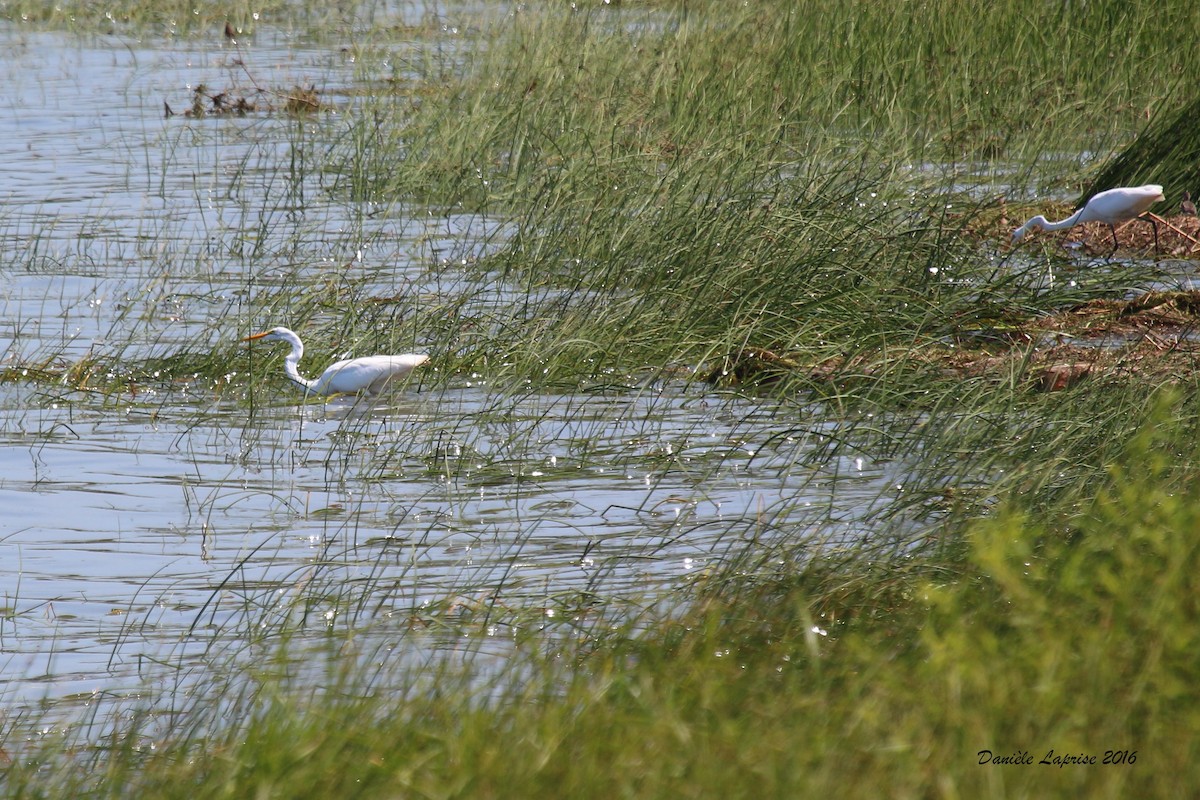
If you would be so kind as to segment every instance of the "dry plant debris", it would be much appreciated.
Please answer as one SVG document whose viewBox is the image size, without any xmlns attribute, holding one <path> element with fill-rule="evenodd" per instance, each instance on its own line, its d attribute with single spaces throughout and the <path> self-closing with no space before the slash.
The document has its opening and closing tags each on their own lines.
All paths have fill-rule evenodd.
<svg viewBox="0 0 1200 800">
<path fill-rule="evenodd" d="M 1093 300 L 1049 315 L 1005 320 L 1002 330 L 964 328 L 952 336 L 928 342 L 887 360 L 881 354 L 866 352 L 851 357 L 839 356 L 814 362 L 797 353 L 777 353 L 763 348 L 743 348 L 729 353 L 699 375 L 706 382 L 727 386 L 761 386 L 801 374 L 813 382 L 843 384 L 852 379 L 874 379 L 888 371 L 906 367 L 933 371 L 948 379 L 979 378 L 1018 383 L 1034 391 L 1058 391 L 1075 385 L 1084 379 L 1126 380 L 1139 379 L 1155 383 L 1175 382 L 1194 372 L 1200 348 L 1200 291 L 1157 291 L 1122 300 Z"/>
</svg>

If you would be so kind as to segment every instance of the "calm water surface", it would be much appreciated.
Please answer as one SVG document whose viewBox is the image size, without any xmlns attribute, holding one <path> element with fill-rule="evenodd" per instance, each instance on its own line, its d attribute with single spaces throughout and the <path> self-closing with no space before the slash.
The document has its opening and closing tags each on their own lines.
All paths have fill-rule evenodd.
<svg viewBox="0 0 1200 800">
<path fill-rule="evenodd" d="M 356 626 L 383 641 L 424 609 L 486 609 L 498 621 L 507 609 L 571 609 L 584 594 L 623 599 L 636 609 L 715 564 L 780 541 L 857 539 L 868 533 L 866 513 L 894 496 L 903 480 L 864 454 L 829 446 L 840 424 L 818 407 L 754 402 L 669 381 L 577 394 L 493 392 L 485 375 L 445 376 L 433 373 L 369 406 L 342 398 L 322 405 L 260 387 L 251 401 L 201 385 L 134 387 L 119 396 L 36 382 L 0 384 L 0 689 L 12 705 L 75 696 L 137 696 L 204 679 L 214 642 L 286 617 L 302 604 L 312 632 Z M 156 45 L 113 37 L 78 39 L 1 29 L 5 112 L 0 115 L 0 270 L 0 356 L 7 365 L 170 354 L 193 339 L 216 346 L 269 321 L 254 316 L 280 284 L 338 272 L 369 278 L 383 297 L 403 292 L 434 299 L 460 289 L 454 266 L 469 263 L 505 234 L 502 220 L 350 205 L 325 188 L 319 169 L 295 170 L 297 157 L 313 158 L 345 110 L 306 121 L 268 113 L 235 118 L 164 117 L 163 103 L 184 110 L 196 85 L 249 91 L 248 69 L 265 86 L 317 85 L 331 96 L 361 79 L 348 51 L 265 35 L 238 50 L 217 39 Z M 478 302 L 519 303 L 520 292 L 497 281 Z M 409 640 L 436 649 L 446 642 L 408 629 Z M 479 635 L 504 641 L 512 627 L 491 624 Z"/>
</svg>

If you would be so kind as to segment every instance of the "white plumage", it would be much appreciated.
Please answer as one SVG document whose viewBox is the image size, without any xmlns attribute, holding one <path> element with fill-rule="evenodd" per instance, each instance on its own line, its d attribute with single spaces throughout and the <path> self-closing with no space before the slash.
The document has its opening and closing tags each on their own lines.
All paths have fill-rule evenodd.
<svg viewBox="0 0 1200 800">
<path fill-rule="evenodd" d="M 1139 217 L 1153 204 L 1164 199 L 1163 186 L 1150 184 L 1136 187 L 1121 187 L 1099 192 L 1088 200 L 1086 204 L 1069 217 L 1057 222 L 1051 222 L 1041 215 L 1033 217 L 1013 232 L 1012 239 L 1013 243 L 1019 242 L 1030 230 L 1056 231 L 1089 221 L 1105 222 L 1112 228 L 1115 251 L 1117 244 L 1115 224 Z M 1156 241 L 1157 237 L 1157 226 L 1155 225 Z"/>
<path fill-rule="evenodd" d="M 324 395 L 364 392 L 368 394 L 376 394 L 383 390 L 387 384 L 406 375 L 429 360 L 429 356 L 424 354 L 379 355 L 340 360 L 326 368 L 317 380 L 306 379 L 299 374 L 298 364 L 304 352 L 303 343 L 297 334 L 285 327 L 276 327 L 271 330 L 245 337 L 242 341 L 260 340 L 279 340 L 291 344 L 291 351 L 285 360 L 284 368 L 288 378 L 309 393 Z"/>
</svg>

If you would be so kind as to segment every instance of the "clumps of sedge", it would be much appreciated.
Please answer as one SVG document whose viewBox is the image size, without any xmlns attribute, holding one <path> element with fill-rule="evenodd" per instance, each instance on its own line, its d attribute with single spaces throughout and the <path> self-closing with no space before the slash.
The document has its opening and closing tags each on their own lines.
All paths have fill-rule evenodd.
<svg viewBox="0 0 1200 800">
<path fill-rule="evenodd" d="M 233 96 L 226 92 L 210 93 L 206 85 L 200 84 L 193 89 L 190 107 L 181 113 L 182 116 L 199 118 L 211 115 L 232 115 L 243 116 L 257 110 L 257 106 L 243 96 Z M 168 102 L 164 100 L 164 117 L 169 118 L 178 114 L 171 107 Z"/>
</svg>

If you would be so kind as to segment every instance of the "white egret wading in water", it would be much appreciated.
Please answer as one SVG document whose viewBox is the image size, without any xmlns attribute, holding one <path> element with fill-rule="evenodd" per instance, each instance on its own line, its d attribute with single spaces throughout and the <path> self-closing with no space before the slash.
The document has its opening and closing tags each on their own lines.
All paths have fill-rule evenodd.
<svg viewBox="0 0 1200 800">
<path fill-rule="evenodd" d="M 285 360 L 284 368 L 288 378 L 308 393 L 323 395 L 364 392 L 377 395 L 389 382 L 403 377 L 429 360 L 429 356 L 424 354 L 380 355 L 341 360 L 331 365 L 315 380 L 306 379 L 298 373 L 298 363 L 304 352 L 303 343 L 297 334 L 285 327 L 276 327 L 271 330 L 245 337 L 242 341 L 263 340 L 277 340 L 291 344 L 291 351 Z"/>
<path fill-rule="evenodd" d="M 1137 218 L 1145 212 L 1153 203 L 1164 200 L 1163 187 L 1159 185 L 1146 185 L 1137 187 L 1121 187 L 1099 192 L 1088 200 L 1086 204 L 1069 217 L 1059 222 L 1051 222 L 1041 215 L 1033 217 L 1013 232 L 1012 243 L 1017 243 L 1031 230 L 1056 231 L 1090 221 L 1098 221 L 1108 224 L 1113 233 L 1114 253 L 1118 246 L 1115 224 Z M 1146 218 L 1154 226 L 1156 251 L 1158 246 L 1157 223 L 1152 219 Z"/>
</svg>

